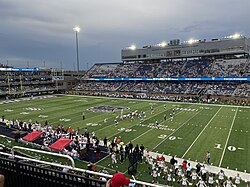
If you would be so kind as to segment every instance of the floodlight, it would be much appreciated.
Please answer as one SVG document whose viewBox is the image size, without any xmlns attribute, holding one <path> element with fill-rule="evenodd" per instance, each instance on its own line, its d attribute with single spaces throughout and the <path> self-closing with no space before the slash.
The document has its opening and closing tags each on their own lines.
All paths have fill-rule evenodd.
<svg viewBox="0 0 250 187">
<path fill-rule="evenodd" d="M 233 39 L 237 39 L 241 37 L 242 36 L 238 33 L 236 33 L 233 35 L 232 36 Z"/>
<path fill-rule="evenodd" d="M 73 29 L 73 31 L 78 32 L 80 32 L 80 28 L 77 24 Z"/>
<path fill-rule="evenodd" d="M 129 49 L 134 50 L 136 50 L 136 46 L 134 44 L 130 46 Z"/>
<path fill-rule="evenodd" d="M 196 42 L 198 40 L 190 39 L 186 42 L 189 44 L 192 44 Z"/>
<path fill-rule="evenodd" d="M 158 45 L 162 47 L 168 46 L 167 45 L 167 43 L 163 41 L 164 42 L 162 42 L 159 44 Z"/>
</svg>

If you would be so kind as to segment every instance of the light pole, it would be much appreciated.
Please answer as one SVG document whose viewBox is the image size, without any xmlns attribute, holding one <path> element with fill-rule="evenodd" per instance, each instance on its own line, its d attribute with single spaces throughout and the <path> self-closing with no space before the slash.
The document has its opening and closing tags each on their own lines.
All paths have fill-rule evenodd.
<svg viewBox="0 0 250 187">
<path fill-rule="evenodd" d="M 73 29 L 74 32 L 75 30 L 76 36 L 76 51 L 77 65 L 77 71 L 79 74 L 79 61 L 78 46 L 78 32 L 80 32 L 80 27 L 79 26 L 75 26 Z"/>
</svg>

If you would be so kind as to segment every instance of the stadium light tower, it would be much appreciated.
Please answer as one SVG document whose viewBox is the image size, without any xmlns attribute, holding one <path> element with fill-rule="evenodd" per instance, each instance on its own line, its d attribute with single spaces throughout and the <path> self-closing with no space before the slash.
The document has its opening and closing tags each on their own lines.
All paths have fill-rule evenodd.
<svg viewBox="0 0 250 187">
<path fill-rule="evenodd" d="M 75 26 L 73 29 L 74 32 L 75 30 L 76 38 L 76 52 L 77 66 L 77 71 L 79 74 L 79 60 L 78 45 L 78 34 L 80 31 L 80 27 L 79 26 Z"/>
</svg>

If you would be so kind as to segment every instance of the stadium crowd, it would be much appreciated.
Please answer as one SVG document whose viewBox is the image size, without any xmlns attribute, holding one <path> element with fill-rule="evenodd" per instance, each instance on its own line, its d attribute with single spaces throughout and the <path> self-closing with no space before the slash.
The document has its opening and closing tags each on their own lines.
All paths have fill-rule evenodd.
<svg viewBox="0 0 250 187">
<path fill-rule="evenodd" d="M 247 103 L 248 101 L 243 99 L 237 100 L 240 98 L 247 98 L 250 94 L 249 84 L 245 81 L 236 82 L 232 81 L 95 81 L 90 79 L 93 78 L 158 78 L 195 77 L 246 77 L 250 75 L 250 61 L 244 57 L 230 59 L 204 59 L 180 60 L 167 60 L 160 63 L 143 63 L 139 62 L 129 63 L 99 64 L 95 64 L 82 78 L 83 82 L 72 89 L 77 94 L 101 95 L 105 96 L 144 99 L 158 99 L 175 101 L 212 102 L 216 102 L 221 100 L 232 103 Z M 232 97 L 229 99 L 225 98 L 227 97 Z"/>
<path fill-rule="evenodd" d="M 167 61 L 159 63 L 122 63 L 112 63 L 102 64 L 96 64 L 86 73 L 84 77 L 85 79 L 92 78 L 100 77 L 111 78 L 127 77 L 132 78 L 154 78 L 161 77 L 159 78 L 172 77 L 246 77 L 250 75 L 250 63 L 248 59 L 244 58 L 235 58 L 233 59 L 218 59 L 214 60 L 210 59 L 204 59 L 180 60 Z"/>
<path fill-rule="evenodd" d="M 186 82 L 176 81 L 115 81 L 85 81 L 79 85 L 74 88 L 75 93 L 79 93 L 91 95 L 118 97 L 129 98 L 146 99 L 169 100 L 173 101 L 177 100 L 179 101 L 183 101 L 187 98 L 191 98 L 193 102 L 203 102 L 218 101 L 220 100 L 220 96 L 225 97 L 224 101 L 229 97 L 241 98 L 245 98 L 249 97 L 250 93 L 249 84 L 245 82 L 202 82 L 188 81 Z M 231 101 L 234 103 L 240 103 L 247 102 L 243 100 L 233 99 L 229 101 Z"/>
</svg>

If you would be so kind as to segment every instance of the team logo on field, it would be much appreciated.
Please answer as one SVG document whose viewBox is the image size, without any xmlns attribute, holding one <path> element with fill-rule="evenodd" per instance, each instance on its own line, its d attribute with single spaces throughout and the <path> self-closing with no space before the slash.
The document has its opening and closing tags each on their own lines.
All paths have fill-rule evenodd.
<svg viewBox="0 0 250 187">
<path fill-rule="evenodd" d="M 99 106 L 95 106 L 90 108 L 89 110 L 93 112 L 112 112 L 124 110 L 128 110 L 129 109 L 128 107 L 114 106 L 108 106 L 103 105 Z"/>
<path fill-rule="evenodd" d="M 24 115 L 28 115 L 30 113 L 28 112 L 21 112 L 20 114 Z"/>
</svg>

